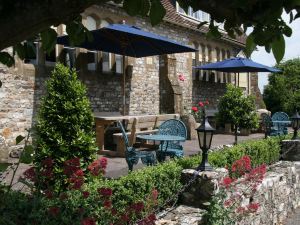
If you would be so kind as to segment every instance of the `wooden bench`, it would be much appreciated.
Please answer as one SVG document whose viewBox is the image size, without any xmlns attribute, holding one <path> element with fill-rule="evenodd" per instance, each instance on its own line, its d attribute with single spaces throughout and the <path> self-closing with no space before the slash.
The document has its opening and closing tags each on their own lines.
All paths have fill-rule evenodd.
<svg viewBox="0 0 300 225">
<path fill-rule="evenodd" d="M 129 145 L 131 146 L 135 144 L 136 144 L 136 136 L 142 134 L 152 134 L 157 133 L 158 129 L 159 126 L 165 121 L 171 119 L 178 119 L 180 118 L 179 114 L 164 114 L 160 115 L 150 115 L 136 116 L 125 119 L 125 125 L 126 133 L 129 139 Z M 116 145 L 117 145 L 116 150 L 116 155 L 122 157 L 126 156 L 125 155 L 125 145 L 124 141 L 122 137 L 122 133 L 117 133 L 113 134 L 113 140 Z"/>
</svg>

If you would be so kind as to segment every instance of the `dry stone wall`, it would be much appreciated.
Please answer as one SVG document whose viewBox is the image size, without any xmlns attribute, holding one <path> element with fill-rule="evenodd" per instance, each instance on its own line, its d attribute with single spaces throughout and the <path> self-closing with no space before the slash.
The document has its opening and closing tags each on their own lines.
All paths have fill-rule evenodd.
<svg viewBox="0 0 300 225">
<path fill-rule="evenodd" d="M 262 182 L 257 188 L 257 192 L 251 199 L 255 202 L 259 203 L 260 207 L 256 213 L 252 213 L 236 222 L 236 225 L 277 225 L 284 224 L 285 220 L 292 214 L 294 210 L 300 206 L 300 162 L 295 162 L 281 161 L 268 167 L 268 171 Z M 203 202 L 209 201 L 209 200 L 218 189 L 217 181 L 226 174 L 226 169 L 219 169 L 215 172 L 203 172 L 199 173 L 196 180 L 181 196 L 181 205 L 172 210 L 170 209 L 159 214 L 160 219 L 155 223 L 158 225 L 165 225 L 169 224 L 176 225 L 193 225 L 206 224 L 202 217 L 205 212 Z M 182 177 L 183 181 L 189 181 L 193 175 L 194 170 L 184 170 L 182 173 Z M 250 200 L 250 197 L 244 199 L 242 203 L 249 204 Z"/>
</svg>

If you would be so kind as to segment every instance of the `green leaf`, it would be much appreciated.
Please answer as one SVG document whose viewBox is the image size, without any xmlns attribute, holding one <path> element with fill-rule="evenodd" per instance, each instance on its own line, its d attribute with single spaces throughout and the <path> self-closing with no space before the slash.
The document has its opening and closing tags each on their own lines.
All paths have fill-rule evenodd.
<svg viewBox="0 0 300 225">
<path fill-rule="evenodd" d="M 289 23 L 293 23 L 292 22 L 294 18 L 292 10 L 289 15 L 290 17 Z"/>
<path fill-rule="evenodd" d="M 255 50 L 256 46 L 255 41 L 254 43 L 254 38 L 252 34 L 251 34 L 247 37 L 246 44 L 245 53 L 247 57 L 250 57 L 253 51 Z"/>
<path fill-rule="evenodd" d="M 140 9 L 141 0 L 124 0 L 123 7 L 127 13 L 131 16 L 136 16 L 138 13 Z"/>
<path fill-rule="evenodd" d="M 16 144 L 18 144 L 25 139 L 25 137 L 21 135 L 20 135 L 16 137 Z"/>
<path fill-rule="evenodd" d="M 53 50 L 56 44 L 56 42 L 57 34 L 55 30 L 51 28 L 49 28 L 41 32 L 41 36 L 42 46 L 43 50 L 49 53 Z"/>
<path fill-rule="evenodd" d="M 292 29 L 288 26 L 286 26 L 283 31 L 283 32 L 287 37 L 291 37 L 292 33 Z"/>
<path fill-rule="evenodd" d="M 18 57 L 19 55 L 19 58 L 23 60 L 24 59 L 26 54 L 26 50 L 25 46 L 21 43 L 19 43 L 13 47 L 14 49 L 15 52 L 16 50 Z"/>
<path fill-rule="evenodd" d="M 5 52 L 0 52 L 0 63 L 1 63 L 9 67 L 11 67 L 14 63 L 15 62 L 14 59 L 9 53 Z"/>
<path fill-rule="evenodd" d="M 33 146 L 29 145 L 27 147 L 26 145 L 20 157 L 20 162 L 23 163 L 28 164 L 32 163 L 33 159 L 33 155 L 34 151 Z"/>
<path fill-rule="evenodd" d="M 160 22 L 161 22 L 166 13 L 166 11 L 165 9 L 159 0 L 152 0 L 151 3 L 150 13 L 149 15 L 152 26 L 156 25 Z"/>
<path fill-rule="evenodd" d="M 277 63 L 279 63 L 283 58 L 285 50 L 285 41 L 283 35 L 280 35 L 278 38 L 273 41 L 271 45 L 272 47 L 272 51 Z"/>
</svg>

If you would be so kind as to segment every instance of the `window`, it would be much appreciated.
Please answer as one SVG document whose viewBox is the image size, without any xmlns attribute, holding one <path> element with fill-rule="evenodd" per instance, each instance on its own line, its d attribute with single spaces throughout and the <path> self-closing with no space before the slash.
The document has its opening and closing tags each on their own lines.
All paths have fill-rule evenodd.
<svg viewBox="0 0 300 225">
<path fill-rule="evenodd" d="M 116 65 L 116 73 L 123 73 L 123 59 L 122 55 L 117 55 L 116 53 L 115 57 Z"/>
<path fill-rule="evenodd" d="M 26 48 L 25 56 L 24 61 L 24 63 L 28 64 L 32 64 L 37 65 L 38 63 L 38 42 L 28 42 L 30 41 L 26 42 L 25 41 L 24 45 Z"/>
<path fill-rule="evenodd" d="M 97 51 L 87 51 L 87 55 L 86 53 L 87 59 L 87 69 L 91 71 L 95 71 L 97 67 Z M 87 16 L 86 21 L 86 28 L 91 31 L 92 30 L 96 30 L 97 28 L 96 20 L 92 17 L 91 16 Z"/>
<path fill-rule="evenodd" d="M 103 72 L 107 72 L 111 71 L 111 54 L 108 52 L 102 52 L 102 70 Z M 108 26 L 110 24 L 105 20 L 101 20 L 100 28 Z M 116 73 L 117 71 L 117 56 L 116 58 Z M 121 62 L 122 64 L 122 61 Z"/>
<path fill-rule="evenodd" d="M 187 13 L 181 8 L 177 2 L 176 3 L 177 12 L 186 16 L 191 17 L 196 20 L 201 21 L 209 21 L 210 19 L 210 15 L 207 13 L 203 11 L 199 10 L 195 12 L 193 10 L 190 6 L 188 9 L 188 12 Z"/>
</svg>

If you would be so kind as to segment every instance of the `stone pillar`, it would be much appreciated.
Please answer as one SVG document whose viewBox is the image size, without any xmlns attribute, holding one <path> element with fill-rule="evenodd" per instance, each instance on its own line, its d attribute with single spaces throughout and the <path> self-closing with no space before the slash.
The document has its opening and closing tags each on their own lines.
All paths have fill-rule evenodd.
<svg viewBox="0 0 300 225">
<path fill-rule="evenodd" d="M 281 159 L 287 161 L 300 161 L 300 140 L 283 140 L 282 142 L 281 155 Z"/>
<path fill-rule="evenodd" d="M 207 207 L 206 203 L 209 202 L 218 189 L 218 181 L 228 175 L 228 171 L 223 168 L 212 171 L 198 172 L 193 169 L 186 169 L 182 171 L 181 178 L 182 183 L 185 184 L 190 183 L 192 179 L 196 179 L 186 189 L 180 196 L 180 202 L 181 204 L 198 208 L 202 208 L 202 209 Z"/>
<path fill-rule="evenodd" d="M 182 87 L 179 85 L 177 76 L 176 65 L 176 59 L 177 58 L 172 55 L 164 55 L 162 60 L 163 64 L 164 65 L 160 65 L 160 77 L 165 76 L 167 76 L 168 79 L 167 79 L 171 86 L 173 94 L 174 106 L 173 105 L 174 111 L 169 113 L 177 113 L 181 115 L 183 114 L 183 102 Z M 164 104 L 168 104 L 161 101 L 160 105 Z M 168 98 L 170 97 L 172 96 L 168 96 Z"/>
</svg>

